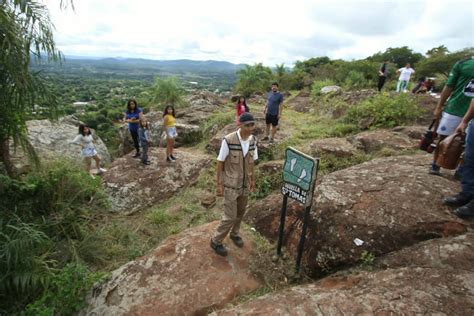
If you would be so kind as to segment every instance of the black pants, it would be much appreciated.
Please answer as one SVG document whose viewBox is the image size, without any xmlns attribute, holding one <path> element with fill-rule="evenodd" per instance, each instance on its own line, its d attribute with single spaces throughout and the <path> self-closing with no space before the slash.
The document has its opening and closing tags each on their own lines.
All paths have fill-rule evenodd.
<svg viewBox="0 0 474 316">
<path fill-rule="evenodd" d="M 134 145 L 135 148 L 137 153 L 140 151 L 139 146 L 139 142 L 138 131 L 136 130 L 130 130 L 130 133 L 132 137 Z"/>
<path fill-rule="evenodd" d="M 386 78 L 385 76 L 379 76 L 378 85 L 378 91 L 382 91 L 381 90 L 384 85 Z"/>
</svg>

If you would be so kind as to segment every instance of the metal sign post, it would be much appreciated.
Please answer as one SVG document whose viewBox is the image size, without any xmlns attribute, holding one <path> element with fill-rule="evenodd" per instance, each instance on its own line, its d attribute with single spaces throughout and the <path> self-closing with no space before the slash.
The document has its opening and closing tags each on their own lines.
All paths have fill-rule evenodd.
<svg viewBox="0 0 474 316">
<path fill-rule="evenodd" d="M 288 198 L 289 197 L 305 205 L 304 220 L 298 250 L 296 262 L 296 273 L 299 274 L 302 255 L 303 253 L 306 234 L 315 186 L 316 178 L 319 167 L 319 158 L 314 158 L 298 151 L 291 147 L 287 147 L 285 154 L 285 160 L 283 172 L 283 177 L 284 183 L 282 188 L 283 200 L 280 216 L 280 220 L 277 250 L 277 256 L 281 256 L 281 249 L 283 242 L 284 229 Z"/>
</svg>

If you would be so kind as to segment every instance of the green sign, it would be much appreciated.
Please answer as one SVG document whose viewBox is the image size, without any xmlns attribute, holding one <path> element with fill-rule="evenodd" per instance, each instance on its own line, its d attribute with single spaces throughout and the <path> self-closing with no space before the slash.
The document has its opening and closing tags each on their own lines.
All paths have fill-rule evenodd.
<svg viewBox="0 0 474 316">
<path fill-rule="evenodd" d="M 283 171 L 284 186 L 282 188 L 282 193 L 304 204 L 310 201 L 314 186 L 314 183 L 316 179 L 316 172 L 318 168 L 319 159 L 315 159 L 290 147 L 287 147 L 285 155 L 285 161 Z"/>
</svg>

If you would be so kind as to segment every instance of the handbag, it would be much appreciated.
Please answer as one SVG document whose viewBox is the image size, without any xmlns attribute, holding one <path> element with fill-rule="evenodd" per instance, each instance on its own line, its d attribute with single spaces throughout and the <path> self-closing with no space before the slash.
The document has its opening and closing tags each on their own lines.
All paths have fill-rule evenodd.
<svg viewBox="0 0 474 316">
<path fill-rule="evenodd" d="M 439 143 L 438 148 L 438 154 L 436 160 L 436 165 L 446 169 L 456 169 L 459 163 L 461 155 L 463 151 L 464 143 L 464 136 L 460 133 L 456 133 L 449 136 Z"/>
<path fill-rule="evenodd" d="M 436 147 L 436 145 L 434 142 L 437 136 L 436 132 L 436 128 L 432 130 L 431 130 L 437 121 L 438 120 L 434 119 L 425 133 L 421 138 L 419 144 L 419 149 L 425 151 L 429 153 L 432 153 Z"/>
</svg>

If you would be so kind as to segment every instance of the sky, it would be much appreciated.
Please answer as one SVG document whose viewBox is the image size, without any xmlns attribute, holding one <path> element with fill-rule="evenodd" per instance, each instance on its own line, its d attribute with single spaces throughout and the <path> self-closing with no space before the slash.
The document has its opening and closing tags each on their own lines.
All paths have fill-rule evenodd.
<svg viewBox="0 0 474 316">
<path fill-rule="evenodd" d="M 98 57 L 129 57 L 162 60 L 184 59 L 201 60 L 218 60 L 247 64 L 262 63 L 269 66 L 283 63 L 289 67 L 299 60 L 305 60 L 312 57 L 327 56 L 333 59 L 362 59 L 391 47 L 407 46 L 417 52 L 424 53 L 431 48 L 444 45 L 451 51 L 474 46 L 474 0 L 400 0 L 396 1 L 302 0 L 241 0 L 237 1 L 221 0 L 178 0 L 164 1 L 142 0 L 74 0 L 74 9 L 60 9 L 60 0 L 43 0 L 50 12 L 50 16 L 55 28 L 54 36 L 58 47 L 66 55 Z"/>
</svg>

